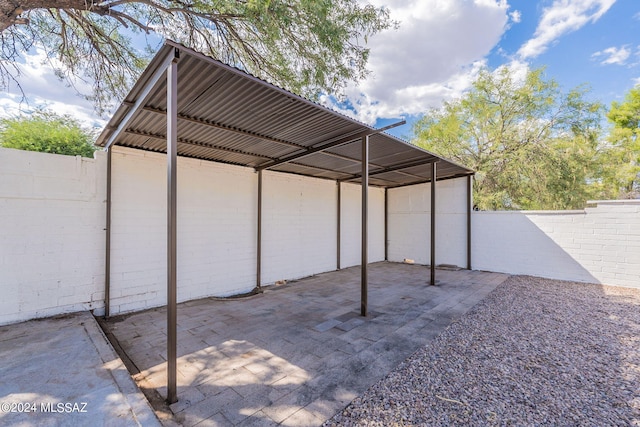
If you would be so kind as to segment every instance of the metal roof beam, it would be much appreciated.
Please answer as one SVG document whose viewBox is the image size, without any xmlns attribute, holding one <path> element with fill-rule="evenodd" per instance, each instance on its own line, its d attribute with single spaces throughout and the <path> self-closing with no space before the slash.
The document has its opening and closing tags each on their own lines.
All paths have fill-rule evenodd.
<svg viewBox="0 0 640 427">
<path fill-rule="evenodd" d="M 269 169 L 284 163 L 287 163 L 300 158 L 334 147 L 352 142 L 358 140 L 362 137 L 361 132 L 348 134 L 347 136 L 337 139 L 333 139 L 328 144 L 326 141 L 322 142 L 320 146 L 313 147 L 304 149 L 304 151 L 289 155 L 278 159 L 269 164 L 260 166 L 256 168 L 257 171 L 262 170 Z"/>
<path fill-rule="evenodd" d="M 361 160 L 359 159 L 344 155 L 327 151 L 324 151 L 322 154 L 344 160 L 359 164 L 361 163 Z M 383 168 L 383 166 L 370 162 L 369 165 L 378 168 Z"/>
<path fill-rule="evenodd" d="M 124 118 L 120 122 L 117 128 L 109 137 L 103 148 L 107 150 L 123 132 L 129 125 L 134 116 L 147 100 L 153 88 L 164 75 L 169 65 L 180 56 L 177 48 L 171 51 L 164 59 L 151 77 L 146 83 L 142 91 L 135 102 L 130 108 Z"/>
<path fill-rule="evenodd" d="M 406 163 L 385 168 L 381 170 L 369 173 L 369 176 L 373 176 L 390 172 L 399 171 L 403 169 L 430 164 L 440 161 L 437 157 L 435 157 L 426 161 L 422 160 L 419 162 Z M 353 174 L 352 177 L 342 180 L 343 182 L 353 180 L 361 177 L 361 174 Z"/>
<path fill-rule="evenodd" d="M 341 175 L 349 175 L 348 173 L 339 171 L 339 170 L 316 166 L 298 162 L 289 162 L 289 164 L 301 167 L 320 170 L 323 171 Z M 280 171 L 283 172 L 287 172 L 285 171 Z"/>
<path fill-rule="evenodd" d="M 257 171 L 271 168 L 280 164 L 289 162 L 303 157 L 335 147 L 353 142 L 374 134 L 380 133 L 386 130 L 405 124 L 405 120 L 377 129 L 370 129 L 340 138 L 336 140 L 325 141 L 308 148 L 303 152 L 283 157 L 267 165 L 260 166 L 255 168 Z"/>
<path fill-rule="evenodd" d="M 178 143 L 182 144 L 202 147 L 211 149 L 217 151 L 221 151 L 244 155 L 269 160 L 275 160 L 272 158 L 264 155 L 252 153 L 236 149 L 225 147 L 212 145 L 197 141 L 188 140 L 183 138 L 178 138 Z M 166 140 L 166 135 L 146 133 L 129 129 L 125 131 L 125 133 L 161 140 Z"/>
<path fill-rule="evenodd" d="M 402 170 L 397 170 L 399 171 L 395 171 L 395 172 L 408 177 L 420 179 L 423 179 L 423 177 L 415 174 L 412 174 Z"/>
<path fill-rule="evenodd" d="M 411 183 L 397 185 L 395 186 L 387 186 L 389 187 L 386 187 L 391 189 L 404 187 L 423 184 L 432 182 L 431 181 L 431 179 L 424 179 L 424 180 Z M 468 175 L 473 175 L 476 173 L 465 173 L 463 174 L 457 174 L 435 179 L 438 181 L 443 181 L 451 179 L 455 179 L 470 176 Z"/>
<path fill-rule="evenodd" d="M 235 133 L 260 139 L 267 141 L 300 149 L 305 149 L 305 146 L 288 141 L 276 138 L 250 131 L 206 120 L 201 118 L 193 117 L 182 114 L 178 114 L 178 119 L 201 125 L 215 128 L 221 130 Z M 166 111 L 151 107 L 144 107 L 142 110 L 158 114 L 162 114 L 166 115 Z"/>
<path fill-rule="evenodd" d="M 394 172 L 415 179 L 423 180 L 424 178 L 425 177 L 413 174 L 400 170 Z M 352 175 L 351 177 L 341 180 L 341 182 L 351 182 L 356 180 L 360 177 L 359 173 L 357 176 Z M 369 174 L 370 176 L 374 175 L 374 177 L 377 173 L 378 172 L 374 172 Z M 390 171 L 383 171 L 385 172 L 380 171 L 380 173 L 388 172 Z M 387 178 L 386 180 L 391 180 Z"/>
<path fill-rule="evenodd" d="M 344 155 L 331 152 L 325 150 L 322 154 L 329 156 L 334 157 L 359 164 L 362 162 L 358 159 Z M 398 171 L 398 173 L 414 178 L 423 179 L 423 177 L 403 171 Z M 384 166 L 372 162 L 368 162 L 370 166 L 380 169 L 384 169 Z M 371 175 L 373 173 L 370 173 L 370 177 Z"/>
</svg>

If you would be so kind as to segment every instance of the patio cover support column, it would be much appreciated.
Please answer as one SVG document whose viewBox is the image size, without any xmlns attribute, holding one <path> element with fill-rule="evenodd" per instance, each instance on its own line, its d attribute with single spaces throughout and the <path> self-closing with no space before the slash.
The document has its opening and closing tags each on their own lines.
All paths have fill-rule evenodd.
<svg viewBox="0 0 640 427">
<path fill-rule="evenodd" d="M 388 262 L 388 192 L 386 187 L 384 190 L 384 260 Z"/>
<path fill-rule="evenodd" d="M 435 285 L 435 248 L 436 226 L 436 212 L 435 214 L 436 206 L 436 162 L 431 164 L 431 219 L 430 217 L 431 222 L 430 226 L 431 230 L 430 263 L 430 285 Z"/>
<path fill-rule="evenodd" d="M 262 222 L 262 198 L 263 176 L 263 171 L 259 169 L 258 174 L 258 189 L 257 212 L 257 237 L 256 270 L 256 287 L 258 290 L 261 286 L 261 260 Z"/>
<path fill-rule="evenodd" d="M 472 257 L 471 248 L 471 227 L 472 203 L 472 182 L 473 176 L 468 174 L 467 179 L 467 269 L 470 270 L 472 269 L 471 262 Z"/>
<path fill-rule="evenodd" d="M 366 317 L 367 313 L 368 285 L 368 201 L 368 183 L 369 179 L 368 172 L 369 148 L 369 135 L 362 137 L 362 160 L 361 169 L 362 167 L 361 183 L 362 207 L 361 205 L 362 214 L 361 223 L 362 227 L 361 234 L 361 315 Z"/>
<path fill-rule="evenodd" d="M 106 194 L 106 219 L 105 226 L 106 230 L 105 253 L 105 279 L 104 302 L 105 308 L 104 319 L 108 318 L 110 315 L 110 278 L 111 264 L 110 260 L 111 244 L 111 213 L 112 169 L 112 149 L 110 146 L 107 150 L 107 171 Z"/>
<path fill-rule="evenodd" d="M 176 229 L 177 223 L 176 219 L 177 209 L 177 70 L 178 53 L 176 49 L 175 58 L 167 68 L 167 202 L 167 281 L 168 285 L 167 294 L 167 400 L 169 404 L 177 402 L 177 378 L 176 374 L 177 356 L 177 249 L 176 240 L 177 236 Z"/>
<path fill-rule="evenodd" d="M 337 270 L 341 270 L 341 182 L 336 180 L 337 188 L 337 243 L 336 252 Z"/>
</svg>

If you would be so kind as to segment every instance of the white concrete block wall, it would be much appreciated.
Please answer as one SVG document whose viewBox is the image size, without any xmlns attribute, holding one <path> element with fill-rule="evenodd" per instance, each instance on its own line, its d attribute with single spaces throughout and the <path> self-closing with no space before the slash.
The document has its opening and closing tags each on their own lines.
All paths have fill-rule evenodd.
<svg viewBox="0 0 640 427">
<path fill-rule="evenodd" d="M 599 201 L 596 207 L 587 208 L 583 211 L 553 212 L 475 212 L 473 216 L 472 236 L 473 268 L 478 269 L 578 281 L 635 287 L 640 287 L 640 201 Z"/>
<path fill-rule="evenodd" d="M 361 240 L 362 200 L 361 185 L 343 183 L 341 189 L 341 268 L 348 267 L 361 264 Z M 385 253 L 384 230 L 384 189 L 374 187 L 370 187 L 368 197 L 369 204 L 368 217 L 368 259 L 370 263 L 384 260 Z M 334 212 L 338 211 L 336 205 Z"/>
<path fill-rule="evenodd" d="M 567 252 L 573 243 L 573 235 L 579 231 L 580 224 L 584 222 L 585 213 L 581 211 L 571 211 L 562 213 L 552 212 L 532 212 L 499 211 L 495 212 L 474 212 L 472 219 L 472 268 L 477 269 L 504 272 L 515 274 L 526 274 L 544 277 L 591 282 L 597 282 L 596 278 Z"/>
<path fill-rule="evenodd" d="M 0 285 L 4 294 L 0 301 L 0 324 L 87 309 L 103 310 L 104 280 L 106 154 L 98 151 L 94 160 L 0 148 Z M 473 212 L 472 268 L 562 279 L 640 287 L 640 201 L 597 202 L 597 207 L 571 212 Z M 178 297 L 181 301 L 213 295 L 223 296 L 251 290 L 256 282 L 257 175 L 252 169 L 183 158 L 178 159 Z M 111 314 L 117 314 L 166 304 L 166 156 L 118 147 L 113 155 Z M 337 186 L 336 182 L 265 171 L 263 185 L 263 285 L 283 279 L 293 279 L 336 269 Z M 424 265 L 429 262 L 430 184 L 388 190 L 389 218 L 388 250 L 390 262 L 411 258 Z M 437 264 L 466 265 L 466 178 L 437 183 Z M 360 264 L 360 185 L 341 184 L 341 268 Z M 369 261 L 384 260 L 384 189 L 369 188 Z"/>
<path fill-rule="evenodd" d="M 184 158 L 178 158 L 178 300 L 182 301 L 209 296 L 224 296 L 250 291 L 256 284 L 257 175 L 252 169 Z M 117 147 L 113 153 L 111 272 L 111 314 L 117 314 L 166 304 L 166 160 L 165 155 Z M 337 225 L 337 187 L 334 181 L 318 179 L 269 171 L 265 171 L 263 177 L 263 207 L 261 284 L 268 285 L 280 280 L 290 280 L 336 269 Z M 360 186 L 342 184 L 342 267 L 360 264 Z M 369 258 L 371 262 L 384 260 L 384 189 L 370 188 L 370 231 Z"/>
<path fill-rule="evenodd" d="M 210 295 L 225 296 L 254 289 L 255 283 L 257 196 L 257 174 L 251 169 L 211 162 L 183 158 L 178 165 L 178 179 L 183 181 L 178 190 L 178 231 L 179 235 L 178 248 L 179 273 L 178 277 L 180 301 L 188 300 Z"/>
<path fill-rule="evenodd" d="M 430 222 L 431 208 L 430 204 L 431 196 L 431 184 L 428 183 L 388 190 L 388 251 L 389 261 L 401 262 L 405 259 L 413 259 L 417 264 L 430 264 L 430 247 L 431 235 Z M 445 264 L 466 267 L 467 223 L 466 217 L 467 207 L 467 177 L 436 182 L 436 265 Z"/>
<path fill-rule="evenodd" d="M 180 157 L 178 161 L 177 254 L 178 300 L 182 301 L 209 296 L 225 296 L 249 291 L 255 286 L 257 175 L 251 169 Z M 166 304 L 166 204 L 166 155 L 117 147 L 113 153 L 112 194 L 111 313 L 117 314 Z"/>
<path fill-rule="evenodd" d="M 290 280 L 336 269 L 337 190 L 335 181 L 310 178 L 296 175 L 265 171 L 263 178 L 262 276 L 262 284 L 270 284 L 283 279 Z"/>
<path fill-rule="evenodd" d="M 581 245 L 580 252 L 580 261 L 594 270 L 594 275 L 604 283 L 609 283 L 640 288 L 640 200 L 633 201 L 603 201 L 597 202 L 597 207 L 586 209 L 587 213 L 584 228 L 593 227 L 593 238 L 588 233 L 574 238 L 574 245 Z M 601 245 L 601 259 L 591 251 L 600 249 L 598 245 Z"/>
<path fill-rule="evenodd" d="M 96 153 L 96 159 L 67 156 L 0 148 L 0 284 L 2 291 L 0 302 L 0 324 L 4 324 L 75 311 L 95 309 L 99 311 L 103 308 L 105 224 L 105 190 L 106 158 L 102 152 Z"/>
<path fill-rule="evenodd" d="M 111 262 L 110 287 L 110 315 L 164 304 L 166 300 L 166 164 L 163 168 L 163 155 L 138 151 L 118 147 L 113 149 L 112 160 Z"/>
</svg>

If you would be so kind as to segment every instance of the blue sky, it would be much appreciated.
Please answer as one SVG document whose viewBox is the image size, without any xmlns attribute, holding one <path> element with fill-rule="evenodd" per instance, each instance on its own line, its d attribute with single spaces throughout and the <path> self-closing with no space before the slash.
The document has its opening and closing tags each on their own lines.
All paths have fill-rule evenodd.
<svg viewBox="0 0 640 427">
<path fill-rule="evenodd" d="M 404 103 L 395 103 L 388 96 L 385 110 L 397 114 L 386 114 L 405 117 L 411 124 L 428 108 L 438 108 L 444 100 L 457 97 L 473 80 L 479 66 L 494 69 L 501 66 L 508 66 L 523 70 L 546 66 L 546 77 L 555 79 L 565 92 L 583 83 L 592 89 L 588 97 L 609 106 L 613 100 L 622 100 L 626 92 L 640 82 L 640 0 L 542 0 L 474 1 L 452 0 L 448 1 L 416 1 L 406 7 L 415 11 L 424 8 L 422 14 L 401 15 L 401 21 L 418 21 L 410 26 L 417 27 L 439 21 L 442 27 L 454 27 L 459 36 L 454 41 L 447 29 L 440 29 L 436 35 L 428 41 L 419 37 L 411 39 L 409 33 L 405 39 L 423 60 L 423 66 L 447 69 L 444 79 L 436 72 L 432 72 L 433 78 L 422 80 L 422 87 L 431 87 L 431 95 L 418 96 L 419 89 L 413 91 L 414 99 Z M 399 136 L 410 137 L 411 131 L 410 125 L 391 131 Z M 435 62 L 428 58 L 440 59 L 439 52 L 450 53 L 449 63 Z M 370 116 L 377 116 L 376 125 L 381 126 L 391 121 L 372 111 Z M 362 112 L 359 117 L 372 122 Z M 419 104 L 417 109 L 410 108 L 411 104 Z M 418 70 L 408 71 L 418 75 Z M 375 39 L 373 43 L 385 41 Z M 376 55 L 373 45 L 372 56 Z"/>
<path fill-rule="evenodd" d="M 555 79 L 567 90 L 585 82 L 592 87 L 592 95 L 609 105 L 612 100 L 623 98 L 624 93 L 640 82 L 640 3 L 636 0 L 620 0 L 613 2 L 581 2 L 593 4 L 592 12 L 597 6 L 611 4 L 610 8 L 598 18 L 593 17 L 581 26 L 576 21 L 575 30 L 558 35 L 540 55 L 527 58 L 531 67 L 546 66 L 547 75 Z M 530 40 L 534 37 L 543 15 L 555 3 L 547 1 L 541 2 L 525 0 L 513 0 L 509 2 L 512 9 L 521 11 L 521 21 L 511 26 L 504 34 L 500 42 L 488 56 L 488 65 L 494 68 L 502 64 L 515 54 Z"/>
<path fill-rule="evenodd" d="M 388 7 L 392 17 L 400 22 L 399 29 L 386 31 L 370 38 L 370 75 L 366 80 L 348 86 L 346 92 L 347 104 L 335 105 L 329 96 L 321 101 L 368 124 L 380 126 L 405 118 L 411 123 L 430 108 L 438 108 L 443 102 L 460 96 L 469 86 L 482 67 L 509 66 L 521 71 L 546 65 L 546 76 L 554 79 L 567 91 L 581 84 L 588 84 L 592 90 L 590 97 L 609 105 L 614 100 L 621 100 L 626 92 L 640 82 L 640 0 L 369 0 L 372 4 Z M 52 71 L 42 64 L 42 56 L 27 57 L 21 82 L 29 100 L 29 106 L 22 104 L 22 108 L 46 104 L 57 111 L 74 115 L 86 123 L 100 125 L 105 123 L 93 113 L 91 105 L 78 96 L 74 90 L 57 81 Z M 1 93 L 0 98 L 0 115 L 13 114 L 20 108 L 18 93 Z M 411 124 L 392 130 L 397 136 L 410 137 Z M 78 89 L 87 92 L 90 86 L 78 81 Z"/>
</svg>

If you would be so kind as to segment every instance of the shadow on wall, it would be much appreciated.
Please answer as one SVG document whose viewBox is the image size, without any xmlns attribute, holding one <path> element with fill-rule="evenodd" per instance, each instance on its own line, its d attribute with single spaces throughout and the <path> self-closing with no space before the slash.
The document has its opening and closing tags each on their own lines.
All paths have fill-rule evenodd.
<svg viewBox="0 0 640 427">
<path fill-rule="evenodd" d="M 474 212 L 472 222 L 472 263 L 473 269 L 519 274 L 523 274 L 549 278 L 594 283 L 602 283 L 593 273 L 595 264 L 602 260 L 601 250 L 591 243 L 580 242 L 581 236 L 585 231 L 580 229 L 586 215 L 586 211 L 540 212 L 499 211 L 495 212 Z M 589 259 L 592 265 L 584 265 Z"/>
</svg>

